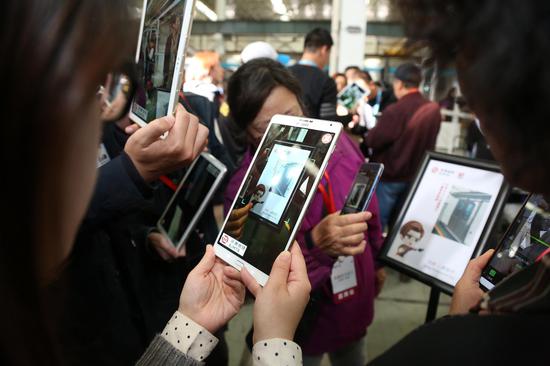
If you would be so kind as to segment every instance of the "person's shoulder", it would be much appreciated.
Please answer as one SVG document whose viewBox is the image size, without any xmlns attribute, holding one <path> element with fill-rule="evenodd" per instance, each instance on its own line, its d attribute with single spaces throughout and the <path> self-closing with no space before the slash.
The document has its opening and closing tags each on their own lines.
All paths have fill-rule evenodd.
<svg viewBox="0 0 550 366">
<path fill-rule="evenodd" d="M 550 318 L 550 314 L 538 315 L 498 315 L 482 316 L 470 314 L 462 316 L 450 316 L 442 318 L 422 326 L 413 331 L 385 353 L 368 365 L 390 365 L 403 363 L 412 359 L 416 360 L 415 364 L 430 365 L 452 365 L 481 364 L 485 365 L 512 364 L 511 360 L 515 357 L 525 357 L 523 352 L 512 353 L 502 352 L 503 349 L 513 350 L 530 349 L 529 359 L 536 359 L 535 350 L 528 345 L 534 339 L 538 339 L 537 334 L 542 334 L 541 324 L 547 324 Z"/>
</svg>

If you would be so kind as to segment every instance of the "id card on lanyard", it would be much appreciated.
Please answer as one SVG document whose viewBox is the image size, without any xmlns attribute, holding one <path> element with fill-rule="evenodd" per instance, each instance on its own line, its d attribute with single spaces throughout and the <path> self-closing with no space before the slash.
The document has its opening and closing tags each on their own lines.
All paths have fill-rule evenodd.
<svg viewBox="0 0 550 366">
<path fill-rule="evenodd" d="M 352 256 L 340 256 L 338 259 L 333 265 L 331 273 L 331 281 L 333 297 L 333 301 L 337 304 L 347 301 L 354 297 L 357 293 L 357 280 L 354 257 Z M 336 208 L 329 174 L 325 170 L 324 177 L 327 183 L 326 189 L 322 184 L 319 184 L 318 188 L 322 195 L 324 204 L 329 214 L 336 212 Z"/>
</svg>

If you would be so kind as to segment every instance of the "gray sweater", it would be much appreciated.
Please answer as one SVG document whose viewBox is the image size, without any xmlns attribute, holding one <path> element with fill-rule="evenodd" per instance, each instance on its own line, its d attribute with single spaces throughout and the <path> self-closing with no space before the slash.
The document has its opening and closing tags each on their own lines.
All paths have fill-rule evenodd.
<svg viewBox="0 0 550 366">
<path fill-rule="evenodd" d="M 203 365 L 203 363 L 196 360 L 179 351 L 169 343 L 169 342 L 159 335 L 157 335 L 153 340 L 140 359 L 136 364 L 138 366 L 166 365 L 187 366 L 196 366 Z"/>
</svg>

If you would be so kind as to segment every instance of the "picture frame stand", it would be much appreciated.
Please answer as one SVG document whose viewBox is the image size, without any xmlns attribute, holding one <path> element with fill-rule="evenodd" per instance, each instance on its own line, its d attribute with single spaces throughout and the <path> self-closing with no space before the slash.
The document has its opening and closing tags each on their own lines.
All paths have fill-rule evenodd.
<svg viewBox="0 0 550 366">
<path fill-rule="evenodd" d="M 427 311 L 426 316 L 425 323 L 428 323 L 436 319 L 437 311 L 439 305 L 439 301 L 441 292 L 438 288 L 432 286 L 430 292 Z"/>
</svg>

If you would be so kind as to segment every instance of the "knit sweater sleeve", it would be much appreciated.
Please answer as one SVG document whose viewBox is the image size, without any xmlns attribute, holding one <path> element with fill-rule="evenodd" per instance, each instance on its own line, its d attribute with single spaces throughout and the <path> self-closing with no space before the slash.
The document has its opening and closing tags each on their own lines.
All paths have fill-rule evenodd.
<svg viewBox="0 0 550 366">
<path fill-rule="evenodd" d="M 203 363 L 198 361 L 187 355 L 179 351 L 160 335 L 157 335 L 153 340 L 140 359 L 135 365 L 140 366 L 167 365 L 180 366 L 196 366 L 203 365 Z"/>
</svg>

